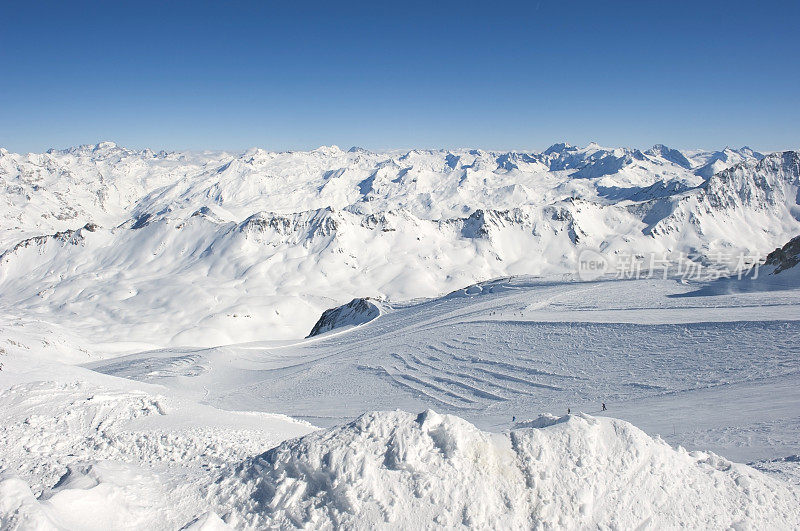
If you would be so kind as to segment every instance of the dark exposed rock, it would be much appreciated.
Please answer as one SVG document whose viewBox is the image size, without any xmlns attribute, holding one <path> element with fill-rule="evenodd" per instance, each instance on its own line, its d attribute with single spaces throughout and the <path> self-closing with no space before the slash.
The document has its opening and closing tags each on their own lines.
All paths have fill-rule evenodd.
<svg viewBox="0 0 800 531">
<path fill-rule="evenodd" d="M 773 273 L 778 274 L 782 271 L 789 269 L 800 263 L 800 236 L 796 236 L 787 243 L 781 248 L 777 248 L 766 257 L 765 265 L 772 266 L 776 266 Z"/>
<path fill-rule="evenodd" d="M 314 326 L 307 337 L 312 337 L 339 327 L 363 324 L 372 320 L 380 315 L 380 309 L 368 298 L 357 298 L 344 305 L 324 311 L 320 318 Z"/>
</svg>

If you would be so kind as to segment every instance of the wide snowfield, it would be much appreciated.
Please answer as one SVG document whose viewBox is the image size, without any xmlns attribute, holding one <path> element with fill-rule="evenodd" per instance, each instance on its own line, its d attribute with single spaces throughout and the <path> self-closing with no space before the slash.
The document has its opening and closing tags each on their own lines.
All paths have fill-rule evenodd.
<svg viewBox="0 0 800 531">
<path fill-rule="evenodd" d="M 403 528 L 800 528 L 800 265 L 800 152 L 760 154 L 748 148 L 712 152 L 555 145 L 540 154 L 471 150 L 374 153 L 325 147 L 310 152 L 172 153 L 131 150 L 107 143 L 27 155 L 0 152 L 0 529 Z M 706 278 L 746 271 L 770 252 L 760 279 L 683 282 L 677 279 L 583 281 L 602 263 L 609 277 L 636 261 L 702 267 Z"/>
<path fill-rule="evenodd" d="M 326 334 L 287 345 L 255 343 L 189 351 L 171 349 L 150 351 L 90 365 L 103 373 L 165 385 L 189 397 L 226 409 L 277 411 L 324 426 L 342 422 L 371 409 L 435 410 L 456 414 L 487 430 L 509 429 L 512 417 L 527 417 L 545 412 L 564 414 L 568 409 L 599 414 L 604 401 L 614 417 L 625 419 L 671 442 L 747 461 L 786 456 L 800 449 L 800 391 L 795 390 L 800 366 L 796 345 L 800 344 L 800 290 L 761 291 L 711 296 L 692 296 L 697 289 L 674 280 L 656 280 L 568 283 L 521 278 L 483 283 L 442 298 L 401 306 L 386 306 L 382 315 L 367 325 Z"/>
<path fill-rule="evenodd" d="M 798 455 L 800 444 L 800 393 L 797 389 L 800 289 L 731 292 L 668 280 L 557 282 L 514 277 L 480 284 L 440 298 L 404 304 L 379 303 L 382 313 L 370 322 L 294 342 L 240 344 L 200 349 L 160 349 L 78 365 L 62 364 L 101 355 L 67 331 L 5 315 L 0 402 L 5 421 L 0 428 L 0 526 L 85 529 L 210 527 L 326 526 L 365 527 L 385 522 L 397 526 L 609 526 L 654 528 L 682 526 L 796 527 L 800 525 Z M 290 441 L 263 455 L 278 442 L 312 432 L 315 427 L 346 423 L 366 411 L 398 409 L 427 414 L 388 413 L 368 415 L 349 424 Z M 714 454 L 753 465 L 764 472 L 728 461 Z"/>
</svg>

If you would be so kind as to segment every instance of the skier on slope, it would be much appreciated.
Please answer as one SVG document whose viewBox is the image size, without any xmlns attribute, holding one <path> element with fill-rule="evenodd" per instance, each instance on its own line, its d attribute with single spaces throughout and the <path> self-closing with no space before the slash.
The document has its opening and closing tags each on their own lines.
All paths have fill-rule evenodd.
<svg viewBox="0 0 800 531">
<path fill-rule="evenodd" d="M 606 405 L 605 403 L 602 403 L 602 411 L 606 411 L 607 410 Z"/>
</svg>

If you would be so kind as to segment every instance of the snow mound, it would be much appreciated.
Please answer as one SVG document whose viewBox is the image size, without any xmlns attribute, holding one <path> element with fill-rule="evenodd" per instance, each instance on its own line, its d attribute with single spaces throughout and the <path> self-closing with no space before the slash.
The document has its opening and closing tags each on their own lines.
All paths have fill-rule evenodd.
<svg viewBox="0 0 800 531">
<path fill-rule="evenodd" d="M 379 307 L 368 298 L 357 298 L 344 305 L 334 308 L 326 310 L 315 324 L 311 331 L 307 337 L 312 337 L 337 328 L 350 327 L 360 325 L 368 322 L 378 317 L 381 312 Z"/>
<path fill-rule="evenodd" d="M 430 410 L 418 415 L 398 411 L 367 413 L 351 423 L 291 440 L 243 464 L 214 484 L 214 494 L 229 511 L 224 517 L 229 526 L 355 528 L 390 525 L 397 528 L 468 527 L 489 528 L 591 528 L 759 527 L 784 528 L 800 526 L 800 497 L 790 486 L 744 465 L 735 464 L 713 454 L 675 449 L 623 421 L 579 415 L 541 418 L 540 427 L 515 429 L 508 434 L 491 435 L 454 416 L 438 414 Z"/>
<path fill-rule="evenodd" d="M 153 523 L 147 509 L 158 504 L 158 500 L 166 495 L 163 488 L 157 486 L 158 477 L 149 476 L 140 469 L 126 464 L 107 461 L 79 466 L 69 467 L 59 483 L 45 495 L 37 498 L 23 480 L 14 477 L 0 478 L 0 529 L 71 529 L 94 530 L 145 528 Z"/>
</svg>

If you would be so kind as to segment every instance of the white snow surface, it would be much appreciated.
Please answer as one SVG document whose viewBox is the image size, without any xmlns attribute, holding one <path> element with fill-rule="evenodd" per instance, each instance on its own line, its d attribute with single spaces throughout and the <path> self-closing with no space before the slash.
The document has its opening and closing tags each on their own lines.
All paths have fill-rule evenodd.
<svg viewBox="0 0 800 531">
<path fill-rule="evenodd" d="M 579 253 L 590 248 L 610 262 L 628 253 L 686 256 L 706 264 L 737 252 L 763 256 L 800 233 L 800 155 L 796 152 L 761 154 L 747 148 L 706 151 L 554 146 L 539 154 L 472 150 L 373 153 L 327 146 L 310 152 L 178 153 L 136 151 L 105 143 L 40 154 L 0 154 L 0 529 L 456 528 L 676 528 L 791 529 L 800 527 L 800 385 L 800 269 L 763 269 L 759 279 L 700 282 L 677 278 L 579 281 L 575 273 Z M 322 313 L 359 297 L 371 297 L 370 307 L 334 311 L 319 335 L 305 338 Z"/>
<path fill-rule="evenodd" d="M 222 409 L 278 411 L 323 426 L 346 422 L 372 409 L 418 411 L 429 408 L 459 416 L 491 432 L 509 426 L 511 419 L 546 412 L 566 413 L 568 408 L 600 415 L 603 401 L 611 408 L 611 415 L 628 420 L 653 435 L 694 450 L 709 450 L 745 462 L 788 457 L 800 448 L 800 392 L 797 383 L 800 365 L 796 346 L 800 340 L 800 290 L 786 270 L 773 278 L 766 274 L 754 282 L 685 283 L 674 279 L 579 282 L 550 281 L 523 276 L 480 283 L 436 299 L 384 306 L 384 313 L 377 319 L 343 332 L 333 331 L 298 341 L 255 342 L 204 349 L 163 348 L 89 363 L 88 367 L 107 374 L 167 386 L 189 399 L 204 401 Z M 740 292 L 729 288 L 737 283 L 749 288 Z"/>
<path fill-rule="evenodd" d="M 93 369 L 58 362 L 61 352 L 80 356 L 70 337 L 14 317 L 0 322 L 3 345 L 0 402 L 5 421 L 0 428 L 0 527 L 88 529 L 263 528 L 476 527 L 760 528 L 791 529 L 800 525 L 797 447 L 800 440 L 797 345 L 799 289 L 785 287 L 710 295 L 697 293 L 706 287 L 666 280 L 577 283 L 520 278 L 481 283 L 441 298 L 395 306 L 367 324 L 294 342 L 252 343 L 205 349 L 164 349 L 92 362 Z M 363 411 L 395 405 L 415 411 L 432 407 L 458 414 L 376 412 L 346 422 Z M 279 414 L 235 412 L 256 410 L 287 412 L 336 426 L 322 431 Z M 569 407 L 596 413 L 536 417 L 537 412 Z M 718 456 L 717 452 L 753 462 L 754 469 Z M 460 416 L 470 418 L 491 430 L 485 432 Z M 609 412 L 599 412 L 599 401 L 608 401 Z M 633 419 L 647 434 L 622 419 Z"/>
<path fill-rule="evenodd" d="M 784 528 L 800 524 L 800 497 L 796 489 L 743 465 L 737 465 L 710 453 L 675 450 L 661 440 L 653 439 L 624 421 L 580 415 L 541 418 L 535 427 L 515 429 L 501 435 L 486 434 L 460 418 L 428 411 L 417 415 L 401 412 L 368 413 L 349 424 L 290 441 L 244 463 L 213 487 L 232 509 L 227 518 L 237 525 L 260 527 L 291 527 L 296 526 L 360 528 L 381 523 L 397 529 L 442 528 L 618 528 L 622 529 L 707 528 Z"/>
<path fill-rule="evenodd" d="M 581 249 L 596 249 L 610 259 L 626 254 L 655 252 L 670 257 L 692 254 L 700 261 L 743 253 L 762 256 L 800 232 L 798 153 L 761 155 L 748 149 L 685 153 L 659 146 L 650 150 L 556 145 L 542 153 L 494 152 L 474 150 L 373 153 L 327 146 L 310 152 L 172 153 L 130 150 L 105 141 L 99 145 L 24 155 L 0 151 L 0 285 L 2 306 L 26 315 L 44 315 L 99 343 L 146 343 L 154 347 L 220 345 L 250 340 L 305 337 L 321 313 L 360 296 L 398 301 L 438 296 L 480 281 L 510 275 L 574 275 Z M 721 172 L 711 175 L 696 173 L 712 159 Z"/>
<path fill-rule="evenodd" d="M 225 467 L 262 452 L 286 438 L 306 434 L 314 427 L 281 415 L 224 411 L 169 396 L 164 389 L 119 379 L 50 361 L 33 346 L 22 356 L 4 350 L 0 356 L 0 409 L 3 419 L 0 429 L 0 529 L 179 529 L 193 521 L 198 529 L 214 529 L 219 519 L 207 514 L 214 503 L 206 499 L 206 489 Z"/>
</svg>

